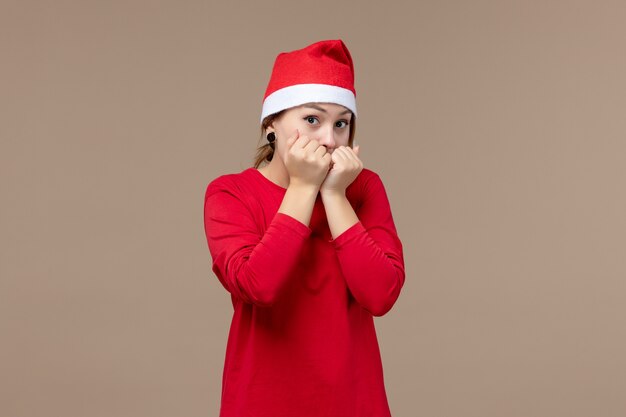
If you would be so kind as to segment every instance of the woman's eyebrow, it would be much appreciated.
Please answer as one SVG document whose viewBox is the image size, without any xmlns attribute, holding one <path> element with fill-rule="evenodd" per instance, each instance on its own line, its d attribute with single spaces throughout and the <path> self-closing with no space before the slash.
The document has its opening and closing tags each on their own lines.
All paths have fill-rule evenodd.
<svg viewBox="0 0 626 417">
<path fill-rule="evenodd" d="M 324 109 L 316 105 L 310 104 L 309 105 L 305 105 L 302 107 L 306 107 L 313 108 L 320 111 L 327 113 L 328 112 Z M 350 110 L 346 110 L 339 114 L 340 115 L 346 114 L 351 112 L 350 111 Z"/>
</svg>

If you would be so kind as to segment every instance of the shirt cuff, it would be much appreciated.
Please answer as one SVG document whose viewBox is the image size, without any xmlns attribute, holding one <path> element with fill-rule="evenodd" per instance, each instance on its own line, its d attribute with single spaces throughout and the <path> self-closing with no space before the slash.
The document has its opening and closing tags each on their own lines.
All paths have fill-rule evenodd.
<svg viewBox="0 0 626 417">
<path fill-rule="evenodd" d="M 301 236 L 305 238 L 309 237 L 312 233 L 312 229 L 303 223 L 291 216 L 287 214 L 280 212 L 275 213 L 274 221 L 275 223 L 287 226 L 289 229 L 293 230 Z"/>
<path fill-rule="evenodd" d="M 342 233 L 334 239 L 328 240 L 334 245 L 335 249 L 339 249 L 343 246 L 348 242 L 354 239 L 360 235 L 367 232 L 361 221 L 359 221 L 347 229 Z"/>
</svg>

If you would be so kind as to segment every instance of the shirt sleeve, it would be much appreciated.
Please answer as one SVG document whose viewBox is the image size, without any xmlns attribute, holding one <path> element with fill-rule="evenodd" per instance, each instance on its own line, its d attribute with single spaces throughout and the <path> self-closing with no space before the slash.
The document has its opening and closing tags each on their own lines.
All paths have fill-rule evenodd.
<svg viewBox="0 0 626 417">
<path fill-rule="evenodd" d="M 233 188 L 214 181 L 208 185 L 205 195 L 204 212 L 205 232 L 213 263 L 212 270 L 226 290 L 236 297 L 246 302 L 265 307 L 271 306 L 287 281 L 290 277 L 290 273 L 296 265 L 302 249 L 312 230 L 300 221 L 284 213 L 277 212 L 263 234 L 260 230 L 249 208 L 243 202 Z"/>
<path fill-rule="evenodd" d="M 398 298 L 405 279 L 405 271 L 402 244 L 397 234 L 385 188 L 378 174 L 374 173 L 365 181 L 363 202 L 356 212 L 359 221 L 332 240 L 340 263 L 341 269 L 351 293 L 359 304 L 374 316 L 382 316 L 390 310 Z"/>
</svg>

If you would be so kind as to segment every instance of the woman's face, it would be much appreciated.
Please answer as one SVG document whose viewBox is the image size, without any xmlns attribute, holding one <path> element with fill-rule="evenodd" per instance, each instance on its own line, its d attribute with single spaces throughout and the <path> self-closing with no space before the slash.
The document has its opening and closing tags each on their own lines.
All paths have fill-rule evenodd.
<svg viewBox="0 0 626 417">
<path fill-rule="evenodd" d="M 273 122 L 268 131 L 274 131 L 276 136 L 276 149 L 282 160 L 286 152 L 286 140 L 294 134 L 297 128 L 301 136 L 305 135 L 310 139 L 318 141 L 319 144 L 327 147 L 330 154 L 339 146 L 348 146 L 352 112 L 344 106 L 332 103 L 306 103 L 286 110 L 281 117 Z"/>
</svg>

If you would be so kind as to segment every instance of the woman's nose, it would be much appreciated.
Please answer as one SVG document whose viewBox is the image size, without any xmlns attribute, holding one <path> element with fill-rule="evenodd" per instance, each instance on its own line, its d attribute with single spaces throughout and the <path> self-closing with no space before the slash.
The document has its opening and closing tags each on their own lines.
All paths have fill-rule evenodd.
<svg viewBox="0 0 626 417">
<path fill-rule="evenodd" d="M 320 137 L 319 142 L 320 144 L 325 146 L 329 149 L 333 149 L 334 148 L 336 144 L 334 136 L 334 132 L 331 130 L 330 132 L 326 132 Z"/>
</svg>

